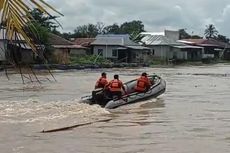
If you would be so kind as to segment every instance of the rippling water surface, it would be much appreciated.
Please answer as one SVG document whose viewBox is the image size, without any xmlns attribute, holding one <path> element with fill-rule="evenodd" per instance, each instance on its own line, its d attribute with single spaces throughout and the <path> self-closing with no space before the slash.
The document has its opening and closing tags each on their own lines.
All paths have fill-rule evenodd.
<svg viewBox="0 0 230 153">
<path fill-rule="evenodd" d="M 9 80 L 5 77 L 4 73 L 0 72 L 0 152 L 5 153 L 106 153 L 140 153 L 144 152 L 149 153 L 155 152 L 174 153 L 230 153 L 230 65 L 212 65 L 206 66 L 163 68 L 123 69 L 105 69 L 110 79 L 115 73 L 120 75 L 120 79 L 124 82 L 137 77 L 141 72 L 156 73 L 166 80 L 167 84 L 167 89 L 165 93 L 157 98 L 130 105 L 125 106 L 109 111 L 99 107 L 98 105 L 91 106 L 79 103 L 80 97 L 88 94 L 94 88 L 95 80 L 99 77 L 101 70 L 91 70 L 62 72 L 54 73 L 57 82 L 44 82 L 40 85 L 35 83 L 30 83 L 23 85 L 20 79 L 20 75 L 11 75 Z M 50 133 L 41 133 L 41 131 L 75 125 L 84 123 L 92 123 L 69 130 Z M 110 119 L 103 122 L 96 122 L 102 119 Z M 42 80 L 45 79 L 44 75 L 38 77 Z"/>
</svg>

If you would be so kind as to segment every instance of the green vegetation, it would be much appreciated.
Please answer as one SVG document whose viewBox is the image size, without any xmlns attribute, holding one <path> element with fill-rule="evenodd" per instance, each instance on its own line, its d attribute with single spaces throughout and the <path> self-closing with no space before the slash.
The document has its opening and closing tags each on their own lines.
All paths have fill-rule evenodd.
<svg viewBox="0 0 230 153">
<path fill-rule="evenodd" d="M 230 39 L 226 36 L 223 35 L 219 33 L 215 26 L 212 24 L 208 24 L 210 25 L 206 25 L 206 28 L 204 32 L 204 37 L 207 39 L 214 39 L 221 42 L 229 43 Z M 179 38 L 182 39 L 202 39 L 202 36 L 190 34 L 186 32 L 186 29 L 179 29 Z"/>
<path fill-rule="evenodd" d="M 206 28 L 204 33 L 206 38 L 208 39 L 213 38 L 215 38 L 217 36 L 218 32 L 213 24 L 208 24 L 210 25 L 206 25 Z"/>
<path fill-rule="evenodd" d="M 120 25 L 119 25 L 115 23 L 111 25 L 105 26 L 106 25 L 101 22 L 96 23 L 98 24 L 92 24 L 77 26 L 73 33 L 63 33 L 61 36 L 67 39 L 74 38 L 93 38 L 97 36 L 99 34 L 129 34 L 131 39 L 137 41 L 137 39 L 141 39 L 137 37 L 140 33 L 145 31 L 144 28 L 144 23 L 143 25 L 142 21 L 136 20 L 132 20 L 134 21 L 126 22 L 125 22 Z"/>
</svg>

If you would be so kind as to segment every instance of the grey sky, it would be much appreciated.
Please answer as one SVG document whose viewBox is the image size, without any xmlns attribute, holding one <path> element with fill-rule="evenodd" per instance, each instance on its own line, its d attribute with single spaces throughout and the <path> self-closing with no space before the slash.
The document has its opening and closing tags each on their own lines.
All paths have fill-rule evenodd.
<svg viewBox="0 0 230 153">
<path fill-rule="evenodd" d="M 53 0 L 48 0 L 50 4 L 51 4 L 66 16 L 59 18 L 59 20 L 63 26 L 63 31 L 72 32 L 77 26 L 86 24 L 91 23 L 95 24 L 98 22 L 102 22 L 106 25 L 110 25 L 114 23 L 120 24 L 127 21 L 140 20 L 144 23 L 146 31 L 157 32 L 162 31 L 165 29 L 169 29 L 176 30 L 180 28 L 184 28 L 187 29 L 187 32 L 202 35 L 206 25 L 210 24 L 214 24 L 219 32 L 220 33 L 229 37 L 230 37 L 230 0 L 193 0 L 191 1 L 185 0 L 119 0 Z"/>
</svg>

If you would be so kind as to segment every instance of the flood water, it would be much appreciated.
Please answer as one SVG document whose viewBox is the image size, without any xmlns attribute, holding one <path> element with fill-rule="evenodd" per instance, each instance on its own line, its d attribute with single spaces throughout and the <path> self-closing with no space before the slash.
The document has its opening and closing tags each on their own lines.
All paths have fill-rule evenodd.
<svg viewBox="0 0 230 153">
<path fill-rule="evenodd" d="M 5 153 L 114 153 L 209 153 L 230 153 L 230 65 L 219 64 L 219 65 L 179 67 L 169 68 L 116 69 L 92 70 L 70 71 L 53 73 L 58 82 L 49 82 L 44 75 L 38 77 L 42 80 L 42 84 L 30 83 L 23 85 L 21 80 L 20 75 L 10 75 L 10 80 L 8 80 L 3 72 L 0 72 L 0 152 Z M 137 77 L 141 72 L 145 71 L 150 74 L 156 73 L 167 81 L 167 89 L 165 93 L 157 98 L 130 105 L 125 106 L 112 110 L 106 110 L 96 105 L 92 106 L 79 103 L 80 97 L 88 94 L 94 87 L 95 81 L 100 75 L 100 71 L 106 71 L 110 79 L 115 73 L 120 75 L 120 79 L 124 82 Z M 41 133 L 42 130 L 46 130 L 74 125 L 88 122 L 93 123 L 64 131 L 49 133 Z M 96 122 L 102 119 L 111 119 L 104 122 Z"/>
</svg>

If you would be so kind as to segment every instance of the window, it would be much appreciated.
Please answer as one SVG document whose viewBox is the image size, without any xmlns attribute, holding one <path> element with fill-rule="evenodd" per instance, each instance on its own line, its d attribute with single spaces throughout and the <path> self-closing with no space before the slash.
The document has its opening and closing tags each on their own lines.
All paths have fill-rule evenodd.
<svg viewBox="0 0 230 153">
<path fill-rule="evenodd" d="M 98 49 L 98 55 L 104 56 L 103 55 L 103 49 Z"/>
<path fill-rule="evenodd" d="M 117 49 L 113 49 L 112 51 L 112 55 L 113 57 L 117 57 L 118 52 Z"/>
</svg>

